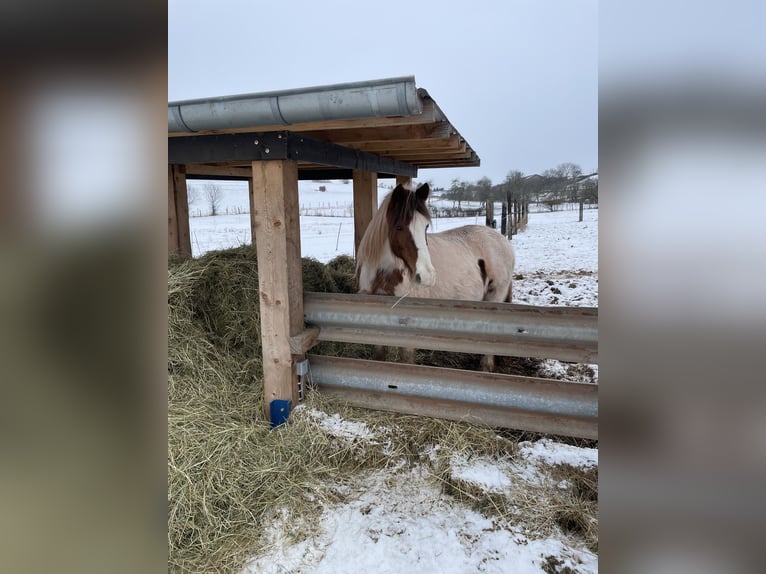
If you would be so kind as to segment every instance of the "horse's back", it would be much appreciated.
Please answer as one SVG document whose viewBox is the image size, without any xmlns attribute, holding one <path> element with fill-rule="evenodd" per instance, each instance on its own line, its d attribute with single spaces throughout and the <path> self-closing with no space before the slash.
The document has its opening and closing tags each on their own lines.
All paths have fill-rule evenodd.
<svg viewBox="0 0 766 574">
<path fill-rule="evenodd" d="M 437 236 L 448 246 L 447 251 L 460 245 L 461 258 L 476 270 L 483 282 L 483 299 L 491 301 L 510 301 L 513 270 L 515 265 L 515 252 L 510 242 L 502 235 L 495 230 L 488 227 L 477 225 L 467 225 L 431 235 L 432 239 Z"/>
</svg>

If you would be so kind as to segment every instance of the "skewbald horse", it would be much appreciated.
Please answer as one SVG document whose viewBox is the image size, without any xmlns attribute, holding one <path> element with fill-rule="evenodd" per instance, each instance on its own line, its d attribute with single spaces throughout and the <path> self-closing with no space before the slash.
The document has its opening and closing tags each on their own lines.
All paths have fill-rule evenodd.
<svg viewBox="0 0 766 574">
<path fill-rule="evenodd" d="M 469 225 L 438 233 L 427 234 L 431 221 L 426 201 L 430 192 L 429 184 L 423 184 L 414 191 L 400 184 L 384 199 L 364 234 L 357 253 L 356 277 L 359 293 L 428 298 L 504 302 L 511 302 L 512 276 L 515 260 L 514 250 L 506 238 L 490 228 L 477 225 Z M 486 370 L 494 370 L 494 357 L 485 356 L 481 365 Z M 408 350 L 404 353 L 408 362 L 414 362 L 414 350 Z M 376 358 L 384 358 L 381 349 L 376 352 Z"/>
</svg>

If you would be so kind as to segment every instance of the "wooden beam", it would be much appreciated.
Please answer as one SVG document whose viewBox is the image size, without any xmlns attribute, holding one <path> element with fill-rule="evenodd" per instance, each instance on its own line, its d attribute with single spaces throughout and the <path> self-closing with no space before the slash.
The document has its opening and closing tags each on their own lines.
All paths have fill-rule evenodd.
<svg viewBox="0 0 766 574">
<path fill-rule="evenodd" d="M 300 251 L 299 200 L 298 193 L 297 162 L 288 160 L 275 161 L 255 161 L 252 166 L 253 178 L 254 223 L 259 272 L 260 309 L 265 406 L 267 417 L 272 400 L 290 400 L 295 407 L 298 402 L 298 383 L 295 366 L 297 356 L 293 355 L 290 345 L 291 338 L 299 335 L 304 331 L 302 273 Z"/>
<path fill-rule="evenodd" d="M 259 132 L 193 136 L 182 138 L 168 138 L 168 160 L 170 164 L 207 164 L 283 160 L 297 160 L 344 168 L 405 175 L 416 175 L 418 171 L 415 167 L 403 162 L 375 154 L 285 131 L 277 132 Z"/>
<path fill-rule="evenodd" d="M 433 124 L 368 128 L 356 128 L 329 130 L 318 130 L 302 132 L 305 136 L 341 144 L 348 144 L 356 142 L 385 141 L 394 141 L 404 139 L 413 139 L 417 140 L 428 139 L 442 139 L 447 138 L 456 133 L 450 122 L 443 121 Z"/>
<path fill-rule="evenodd" d="M 473 153 L 471 156 L 465 159 L 457 160 L 453 159 L 449 160 L 421 159 L 413 163 L 420 169 L 451 167 L 475 167 L 481 165 L 480 158 Z"/>
<path fill-rule="evenodd" d="M 223 176 L 247 178 L 251 178 L 251 168 L 250 164 L 241 167 L 226 165 L 188 164 L 186 167 L 187 178 L 189 175 L 202 176 Z"/>
<path fill-rule="evenodd" d="M 377 174 L 368 171 L 354 170 L 353 175 L 354 228 L 355 253 L 358 252 L 358 248 L 366 230 L 377 210 L 378 206 L 377 183 Z"/>
<path fill-rule="evenodd" d="M 471 158 L 472 150 L 456 151 L 430 151 L 426 150 L 420 151 L 415 150 L 411 151 L 393 151 L 389 153 L 383 154 L 387 157 L 410 163 L 414 163 L 423 160 L 435 159 L 436 160 L 445 160 L 466 159 Z"/>
<path fill-rule="evenodd" d="M 365 142 L 350 142 L 346 144 L 353 148 L 385 155 L 388 151 L 393 150 L 405 151 L 414 150 L 458 150 L 462 146 L 465 150 L 465 142 L 457 134 L 447 138 L 433 139 L 425 139 L 373 140 Z"/>
<path fill-rule="evenodd" d="M 188 199 L 185 171 L 185 165 L 168 165 L 168 247 L 169 251 L 184 257 L 191 257 L 191 244 L 189 224 Z"/>
</svg>

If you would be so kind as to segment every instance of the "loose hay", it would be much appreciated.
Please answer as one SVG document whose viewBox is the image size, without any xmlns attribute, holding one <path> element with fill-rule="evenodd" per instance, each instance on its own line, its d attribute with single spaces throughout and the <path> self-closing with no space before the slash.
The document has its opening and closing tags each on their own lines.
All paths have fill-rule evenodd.
<svg viewBox="0 0 766 574">
<path fill-rule="evenodd" d="M 259 553 L 268 544 L 265 527 L 287 513 L 291 518 L 286 539 L 315 530 L 324 505 L 343 500 L 345 491 L 363 472 L 403 465 L 426 465 L 443 491 L 469 503 L 503 523 L 535 521 L 546 504 L 543 521 L 548 526 L 558 525 L 585 539 L 592 548 L 597 547 L 595 483 L 567 472 L 574 487 L 553 502 L 534 489 L 514 491 L 513 496 L 478 492 L 450 475 L 448 462 L 455 453 L 512 461 L 518 453 L 517 442 L 489 429 L 455 422 L 353 408 L 309 390 L 303 407 L 296 408 L 288 424 L 271 431 L 263 409 L 258 279 L 255 250 L 248 246 L 209 254 L 193 261 L 169 260 L 168 279 L 168 539 L 170 572 L 236 572 L 246 559 Z M 354 260 L 343 255 L 326 266 L 311 259 L 303 259 L 304 286 L 307 291 L 354 292 Z M 322 428 L 323 421 L 312 412 L 337 413 L 343 420 L 363 422 L 371 437 L 338 437 Z M 324 343 L 311 352 L 368 358 L 368 346 Z M 441 360 L 439 355 L 429 354 L 423 362 Z M 466 366 L 460 356 L 448 366 Z"/>
</svg>

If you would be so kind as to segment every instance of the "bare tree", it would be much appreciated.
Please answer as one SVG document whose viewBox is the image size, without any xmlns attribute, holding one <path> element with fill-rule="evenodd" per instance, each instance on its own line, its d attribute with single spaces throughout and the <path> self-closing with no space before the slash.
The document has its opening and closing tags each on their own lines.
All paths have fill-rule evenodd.
<svg viewBox="0 0 766 574">
<path fill-rule="evenodd" d="M 213 216 L 217 215 L 223 199 L 223 191 L 219 185 L 212 183 L 207 183 L 203 188 L 202 193 L 210 209 L 212 217 Z"/>
<path fill-rule="evenodd" d="M 187 198 L 189 206 L 196 205 L 200 200 L 200 189 L 195 186 L 187 186 Z"/>
<path fill-rule="evenodd" d="M 462 201 L 467 200 L 467 190 L 466 183 L 458 178 L 452 180 L 450 189 L 446 195 L 447 198 L 457 202 L 458 209 L 459 207 L 460 209 Z"/>
</svg>

